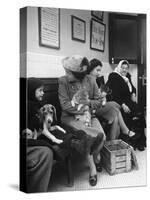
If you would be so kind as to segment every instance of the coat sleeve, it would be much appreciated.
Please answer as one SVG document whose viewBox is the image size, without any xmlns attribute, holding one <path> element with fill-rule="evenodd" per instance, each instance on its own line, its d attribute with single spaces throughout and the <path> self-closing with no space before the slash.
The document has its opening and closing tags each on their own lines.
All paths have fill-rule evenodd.
<svg viewBox="0 0 150 200">
<path fill-rule="evenodd" d="M 131 75 L 129 72 L 127 75 L 127 79 L 128 78 L 130 83 L 132 87 L 132 93 L 135 93 L 136 95 L 136 89 L 133 84 L 132 82 Z"/>
<path fill-rule="evenodd" d="M 91 82 L 93 92 L 93 96 L 94 97 L 90 98 L 90 106 L 93 111 L 94 108 L 94 110 L 101 106 L 100 94 L 98 86 L 96 82 L 96 80 L 91 78 L 90 82 Z"/>
<path fill-rule="evenodd" d="M 61 77 L 58 81 L 59 85 L 58 92 L 59 99 L 62 110 L 68 112 L 68 113 L 73 115 L 78 114 L 83 114 L 83 111 L 77 111 L 76 107 L 72 107 L 71 102 L 71 100 L 69 98 L 69 93 L 67 85 L 67 82 L 65 78 L 63 77 Z"/>
<path fill-rule="evenodd" d="M 122 97 L 121 99 L 122 94 L 121 96 L 121 91 L 119 79 L 114 75 L 116 74 L 111 73 L 108 78 L 107 84 L 112 91 L 112 95 L 113 101 L 115 101 L 120 105 L 122 105 L 124 103 Z"/>
</svg>

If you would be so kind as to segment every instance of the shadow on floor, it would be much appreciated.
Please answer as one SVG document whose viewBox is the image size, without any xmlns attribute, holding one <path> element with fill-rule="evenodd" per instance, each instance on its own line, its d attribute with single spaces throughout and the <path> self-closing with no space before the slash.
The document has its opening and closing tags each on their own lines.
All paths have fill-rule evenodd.
<svg viewBox="0 0 150 200">
<path fill-rule="evenodd" d="M 15 190 L 19 191 L 19 185 L 15 184 L 11 184 L 8 186 Z"/>
</svg>

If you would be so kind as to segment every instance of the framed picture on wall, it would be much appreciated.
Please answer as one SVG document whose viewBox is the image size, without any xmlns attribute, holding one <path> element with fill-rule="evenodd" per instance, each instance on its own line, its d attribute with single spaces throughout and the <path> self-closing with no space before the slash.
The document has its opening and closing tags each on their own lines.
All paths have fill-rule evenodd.
<svg viewBox="0 0 150 200">
<path fill-rule="evenodd" d="M 77 17 L 72 15 L 71 17 L 72 29 L 72 40 L 76 40 L 81 42 L 85 42 L 86 40 L 86 22 L 83 20 Z"/>
<path fill-rule="evenodd" d="M 105 34 L 106 28 L 105 24 L 94 19 L 91 19 L 90 32 L 90 48 L 96 50 L 104 52 L 105 42 Z"/>
<path fill-rule="evenodd" d="M 51 8 L 39 7 L 38 13 L 39 15 L 39 44 L 42 46 L 44 46 L 59 49 L 60 47 L 60 12 L 59 8 Z"/>
<path fill-rule="evenodd" d="M 103 21 L 103 17 L 104 13 L 103 11 L 91 11 L 91 15 L 94 17 L 95 17 L 100 20 Z"/>
</svg>

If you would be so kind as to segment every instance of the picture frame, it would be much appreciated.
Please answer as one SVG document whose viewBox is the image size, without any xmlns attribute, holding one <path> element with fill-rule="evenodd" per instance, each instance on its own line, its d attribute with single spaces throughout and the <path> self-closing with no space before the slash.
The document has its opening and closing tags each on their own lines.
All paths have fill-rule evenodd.
<svg viewBox="0 0 150 200">
<path fill-rule="evenodd" d="M 103 21 L 104 12 L 102 11 L 97 11 L 93 10 L 92 12 L 91 10 L 91 15 L 96 18 L 102 21 Z"/>
<path fill-rule="evenodd" d="M 104 52 L 105 44 L 105 39 L 106 25 L 103 23 L 95 19 L 91 19 L 90 30 L 90 47 L 91 49 Z"/>
<path fill-rule="evenodd" d="M 58 8 L 53 8 L 39 7 L 38 10 L 39 28 L 39 45 L 42 46 L 58 49 L 60 48 L 60 9 Z"/>
<path fill-rule="evenodd" d="M 83 20 L 77 17 L 72 15 L 71 17 L 72 31 L 72 40 L 80 41 L 81 42 L 85 43 L 86 41 L 86 22 Z"/>
</svg>

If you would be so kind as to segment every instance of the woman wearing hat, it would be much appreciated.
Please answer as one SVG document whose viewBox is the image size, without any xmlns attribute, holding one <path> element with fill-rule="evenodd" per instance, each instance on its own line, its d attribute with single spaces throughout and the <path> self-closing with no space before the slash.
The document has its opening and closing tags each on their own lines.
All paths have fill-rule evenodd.
<svg viewBox="0 0 150 200">
<path fill-rule="evenodd" d="M 66 75 L 59 79 L 59 97 L 62 110 L 62 114 L 61 119 L 63 123 L 77 130 L 83 130 L 86 135 L 86 146 L 85 153 L 86 151 L 86 156 L 90 169 L 89 182 L 91 186 L 95 186 L 97 182 L 97 171 L 101 171 L 100 158 L 100 151 L 103 146 L 105 138 L 105 133 L 98 120 L 93 116 L 91 120 L 91 126 L 87 126 L 81 121 L 76 119 L 74 115 L 80 114 L 78 115 L 83 115 L 83 110 L 78 110 L 76 106 L 72 106 L 71 102 L 74 96 L 78 90 L 83 89 L 87 91 L 89 96 L 89 100 L 85 101 L 84 100 L 84 104 L 88 105 L 91 111 L 95 110 L 101 103 L 99 100 L 99 94 L 97 85 L 95 81 L 91 76 L 87 75 L 87 68 L 89 64 L 87 58 L 80 56 L 74 56 L 70 57 L 66 57 L 63 61 L 63 66 L 65 70 Z"/>
<path fill-rule="evenodd" d="M 120 111 L 120 105 L 114 101 L 110 101 L 106 103 L 105 106 L 101 106 L 97 109 L 95 115 L 96 113 L 97 118 L 101 119 L 101 118 L 105 119 L 110 126 L 109 133 L 107 136 L 108 140 L 113 140 L 118 138 L 120 133 L 120 128 L 122 132 L 122 133 L 129 136 L 129 137 L 133 137 L 135 134 L 133 131 L 129 130 L 129 129 L 124 122 L 122 115 Z M 97 82 L 99 88 L 101 87 L 99 79 L 101 75 L 102 63 L 100 60 L 96 59 L 92 59 L 90 62 L 90 64 L 87 71 L 92 77 L 94 77 Z"/>
</svg>

